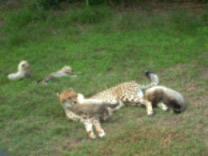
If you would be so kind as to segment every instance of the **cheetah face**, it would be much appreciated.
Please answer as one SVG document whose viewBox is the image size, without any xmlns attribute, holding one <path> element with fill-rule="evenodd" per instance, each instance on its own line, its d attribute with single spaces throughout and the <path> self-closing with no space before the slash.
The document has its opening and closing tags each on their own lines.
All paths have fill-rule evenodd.
<svg viewBox="0 0 208 156">
<path fill-rule="evenodd" d="M 70 66 L 65 66 L 62 68 L 62 72 L 68 74 L 74 74 L 74 72 Z"/>
<path fill-rule="evenodd" d="M 67 107 L 71 107 L 77 103 L 77 93 L 71 89 L 69 90 L 65 90 L 59 95 L 60 101 L 63 105 Z"/>
<path fill-rule="evenodd" d="M 30 67 L 28 62 L 26 61 L 21 61 L 19 64 L 18 69 L 22 71 L 24 71 L 29 70 L 29 66 Z"/>
<path fill-rule="evenodd" d="M 62 69 L 63 72 L 66 73 L 71 73 L 72 72 L 72 68 L 69 66 L 64 66 Z"/>
</svg>

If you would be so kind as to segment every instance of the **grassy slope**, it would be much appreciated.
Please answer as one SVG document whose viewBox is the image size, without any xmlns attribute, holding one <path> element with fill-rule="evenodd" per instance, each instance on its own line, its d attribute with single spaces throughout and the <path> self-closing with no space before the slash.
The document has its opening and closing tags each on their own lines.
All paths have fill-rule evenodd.
<svg viewBox="0 0 208 156">
<path fill-rule="evenodd" d="M 208 143 L 208 122 L 207 118 L 208 114 L 207 102 L 208 56 L 208 25 L 207 21 L 208 15 L 202 10 L 196 10 L 186 11 L 170 9 L 165 10 L 139 9 L 118 11 L 103 7 L 99 7 L 90 9 L 71 7 L 61 11 L 46 11 L 26 9 L 5 10 L 1 7 L 0 20 L 3 24 L 0 28 L 0 112 L 0 147 L 12 155 L 81 155 L 141 155 L 145 156 L 158 155 L 175 155 L 179 156 L 190 155 L 208 155 L 207 147 Z M 156 115 L 148 118 L 144 108 L 127 107 L 115 113 L 111 120 L 102 124 L 107 134 L 105 139 L 92 140 L 88 139 L 82 124 L 67 120 L 57 98 L 55 93 L 71 87 L 87 96 L 124 81 L 133 80 L 143 83 L 149 83 L 142 74 L 148 68 L 159 74 L 162 84 L 180 91 L 186 98 L 189 106 L 186 112 L 180 115 L 176 115 L 170 112 L 165 113 L 155 108 Z M 76 79 L 67 77 L 53 82 L 46 86 L 33 82 L 37 79 L 64 66 L 69 65 L 79 73 Z M 6 76 L 16 69 L 18 62 L 23 59 L 28 60 L 31 65 L 33 76 L 31 80 L 9 81 Z"/>
</svg>

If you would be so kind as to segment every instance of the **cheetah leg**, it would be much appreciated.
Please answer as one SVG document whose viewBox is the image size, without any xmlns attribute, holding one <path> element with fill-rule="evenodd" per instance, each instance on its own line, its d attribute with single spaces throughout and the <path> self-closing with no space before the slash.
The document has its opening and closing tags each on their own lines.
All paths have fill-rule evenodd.
<svg viewBox="0 0 208 156">
<path fill-rule="evenodd" d="M 156 105 L 164 111 L 167 111 L 168 109 L 167 105 L 166 105 L 162 102 L 160 102 Z"/>
<path fill-rule="evenodd" d="M 89 137 L 92 139 L 95 139 L 96 137 L 96 136 L 93 131 L 93 124 L 91 120 L 90 119 L 86 119 L 88 120 L 82 118 L 82 117 L 77 115 L 70 111 L 65 111 L 67 118 L 75 121 L 79 121 L 84 124 L 84 125 Z"/>
<path fill-rule="evenodd" d="M 147 114 L 149 116 L 150 116 L 154 114 L 151 102 L 147 101 L 146 100 L 145 106 L 146 104 Z"/>
<path fill-rule="evenodd" d="M 107 114 L 102 117 L 104 121 L 108 120 L 112 115 L 115 110 L 111 108 L 108 107 L 106 108 L 108 113 L 105 113 Z"/>
<path fill-rule="evenodd" d="M 120 109 L 125 106 L 123 102 L 120 100 L 114 100 L 108 103 L 112 104 L 116 104 L 119 103 L 119 104 L 115 109 L 114 107 L 113 111 L 116 111 Z"/>
<path fill-rule="evenodd" d="M 66 110 L 65 111 L 66 115 L 68 119 L 75 121 L 79 121 L 83 122 L 82 119 L 83 118 L 70 111 Z"/>
<path fill-rule="evenodd" d="M 93 124 L 91 120 L 87 120 L 83 122 L 85 123 L 84 124 L 89 137 L 92 139 L 95 139 L 96 137 L 96 136 L 93 131 Z"/>
<path fill-rule="evenodd" d="M 152 106 L 152 103 L 147 100 L 140 99 L 141 103 L 145 105 L 146 107 L 148 117 L 149 116 L 153 115 L 154 114 Z"/>
<path fill-rule="evenodd" d="M 111 113 L 120 109 L 125 106 L 123 102 L 121 100 L 117 99 L 118 100 L 105 100 L 104 102 L 111 104 L 115 104 L 119 103 L 119 105 L 114 108 L 109 108 L 109 110 L 113 110 L 108 112 Z"/>
<path fill-rule="evenodd" d="M 100 138 L 102 138 L 106 135 L 102 127 L 101 126 L 100 121 L 98 119 L 94 119 L 93 122 L 93 124 L 97 133 Z"/>
<path fill-rule="evenodd" d="M 152 104 L 150 101 L 144 99 L 137 96 L 136 96 L 130 95 L 132 96 L 122 97 L 123 101 L 123 102 L 132 103 L 130 104 L 138 106 L 141 105 L 145 105 L 147 110 L 147 115 L 149 116 L 153 115 L 153 111 Z"/>
</svg>

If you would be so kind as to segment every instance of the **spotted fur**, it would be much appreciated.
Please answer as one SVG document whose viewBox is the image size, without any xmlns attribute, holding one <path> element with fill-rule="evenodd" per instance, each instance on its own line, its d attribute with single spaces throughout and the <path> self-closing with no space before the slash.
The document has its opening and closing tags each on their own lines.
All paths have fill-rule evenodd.
<svg viewBox="0 0 208 156">
<path fill-rule="evenodd" d="M 184 100 L 182 95 L 176 91 L 166 87 L 158 86 L 157 86 L 159 82 L 159 79 L 157 75 L 151 72 L 146 72 L 146 76 L 152 81 L 149 85 L 142 85 L 134 81 L 126 82 L 122 83 L 110 88 L 98 93 L 91 97 L 91 99 L 97 99 L 109 102 L 116 100 L 120 100 L 124 105 L 134 105 L 138 106 L 141 105 L 145 105 L 147 110 L 147 114 L 150 115 L 154 114 L 153 113 L 153 106 L 157 106 L 161 108 L 162 110 L 167 111 L 169 106 L 174 109 L 174 112 L 179 113 L 184 111 L 186 106 L 185 105 Z"/>
<path fill-rule="evenodd" d="M 118 100 L 125 105 L 133 105 L 138 106 L 145 105 L 147 109 L 147 113 L 148 115 L 152 115 L 153 113 L 153 111 L 151 103 L 143 98 L 142 98 L 137 95 L 137 91 L 139 87 L 141 87 L 142 86 L 138 83 L 134 81 L 129 81 L 131 82 L 126 82 L 122 83 L 110 88 L 100 92 L 92 96 L 91 99 L 96 99 L 101 100 L 112 103 L 114 101 Z"/>
<path fill-rule="evenodd" d="M 79 93 L 76 93 L 74 90 L 70 89 L 71 90 L 66 90 L 62 92 L 59 96 L 60 101 L 65 111 L 67 118 L 72 119 L 70 120 L 78 121 L 84 124 L 89 137 L 93 139 L 97 137 L 96 136 L 93 130 L 93 126 L 94 127 L 97 134 L 101 138 L 105 136 L 105 133 L 102 127 L 101 128 L 100 120 L 109 118 L 112 114 L 112 108 L 114 108 L 118 106 L 118 104 L 109 104 L 100 100 L 89 99 L 85 99 L 83 95 Z"/>
<path fill-rule="evenodd" d="M 145 74 L 151 81 L 151 83 L 147 85 L 142 85 L 140 84 L 135 81 L 126 82 L 122 83 L 110 88 L 100 92 L 92 96 L 91 99 L 97 99 L 105 101 L 112 103 L 112 101 L 118 100 L 125 105 L 134 105 L 138 106 L 145 105 L 147 110 L 147 114 L 150 115 L 154 114 L 153 113 L 151 102 L 143 98 L 144 95 L 143 90 L 147 88 L 149 88 L 158 84 L 159 83 L 159 79 L 157 75 L 149 71 L 148 70 Z"/>
</svg>

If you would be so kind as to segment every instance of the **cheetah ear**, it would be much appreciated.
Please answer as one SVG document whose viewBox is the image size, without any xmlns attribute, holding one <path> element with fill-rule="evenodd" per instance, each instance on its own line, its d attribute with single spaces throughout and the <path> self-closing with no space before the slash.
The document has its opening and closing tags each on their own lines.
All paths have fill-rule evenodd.
<svg viewBox="0 0 208 156">
<path fill-rule="evenodd" d="M 72 86 L 71 88 L 70 86 L 69 90 L 73 90 Z"/>
<path fill-rule="evenodd" d="M 59 98 L 60 95 L 61 94 L 57 92 L 56 94 Z"/>
</svg>

